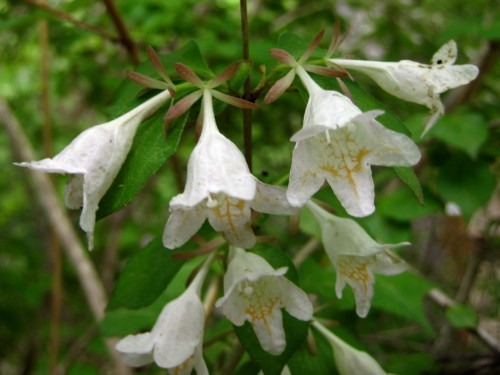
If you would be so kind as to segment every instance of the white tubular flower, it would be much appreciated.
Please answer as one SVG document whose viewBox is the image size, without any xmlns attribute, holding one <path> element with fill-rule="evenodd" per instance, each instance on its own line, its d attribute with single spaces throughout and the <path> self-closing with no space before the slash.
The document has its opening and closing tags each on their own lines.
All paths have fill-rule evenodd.
<svg viewBox="0 0 500 375">
<path fill-rule="evenodd" d="M 384 112 L 375 110 L 363 113 L 345 96 L 337 92 L 322 89 L 299 65 L 296 71 L 307 88 L 310 96 L 305 113 L 303 128 L 290 139 L 297 142 L 293 154 L 287 197 L 290 203 L 295 206 L 302 206 L 316 193 L 326 180 L 330 185 L 339 200 L 350 215 L 358 217 L 370 215 L 374 210 L 374 187 L 370 165 L 399 166 L 408 166 L 416 164 L 420 158 L 419 150 L 412 140 L 403 134 L 387 129 L 374 119 Z"/>
<path fill-rule="evenodd" d="M 409 245 L 408 241 L 397 244 L 379 244 L 368 235 L 361 226 L 351 219 L 341 218 L 329 213 L 310 200 L 306 206 L 314 215 L 320 225 L 323 244 L 328 255 L 337 272 L 336 279 L 336 293 L 338 298 L 342 298 L 342 292 L 346 282 L 353 290 L 355 295 L 357 315 L 361 317 L 366 317 L 370 308 L 375 280 L 374 272 L 386 275 L 393 275 L 398 274 L 406 270 L 407 266 L 402 260 L 389 250 L 391 248 Z"/>
<path fill-rule="evenodd" d="M 321 324 L 314 320 L 312 324 L 328 341 L 332 345 L 334 357 L 338 372 L 341 375 L 365 374 L 374 375 L 387 375 L 387 374 L 376 360 L 367 353 L 356 349 L 342 340 Z"/>
<path fill-rule="evenodd" d="M 189 159 L 188 168 L 188 173 L 185 191 L 172 199 L 170 203 L 170 216 L 165 227 L 163 238 L 163 245 L 170 249 L 177 248 L 186 242 L 201 226 L 207 217 L 214 230 L 222 233 L 225 239 L 237 247 L 250 248 L 255 244 L 255 236 L 250 226 L 251 208 L 261 212 L 272 214 L 292 214 L 296 211 L 291 207 L 286 198 L 284 189 L 260 182 L 251 174 L 244 158 L 237 146 L 219 132 L 214 117 L 211 94 L 209 90 L 205 90 L 202 103 L 203 109 L 203 127 L 201 136 Z"/>
<path fill-rule="evenodd" d="M 439 49 L 434 55 L 430 65 L 404 60 L 397 62 L 386 62 L 343 59 L 330 59 L 329 61 L 345 68 L 355 70 L 364 73 L 374 80 L 380 87 L 389 93 L 401 99 L 411 102 L 424 105 L 430 109 L 430 116 L 426 123 L 423 135 L 435 124 L 440 115 L 444 114 L 444 107 L 440 99 L 439 94 L 456 87 L 467 84 L 478 76 L 478 68 L 472 64 L 462 65 L 453 65 L 457 57 L 457 47 L 455 41 L 451 40 Z"/>
<path fill-rule="evenodd" d="M 287 266 L 275 270 L 266 260 L 255 254 L 246 252 L 238 248 L 233 248 L 230 255 L 231 259 L 224 278 L 224 296 L 216 302 L 216 307 L 221 307 L 224 314 L 234 325 L 241 326 L 247 320 L 251 323 L 263 349 L 273 355 L 280 355 L 286 347 L 285 333 L 283 328 L 281 308 L 285 308 L 287 312 L 298 319 L 306 321 L 312 319 L 312 305 L 304 291 L 295 285 L 284 276 L 287 271 Z"/>
<path fill-rule="evenodd" d="M 109 122 L 91 127 L 80 134 L 56 156 L 38 161 L 17 163 L 16 165 L 50 173 L 67 173 L 72 175 L 65 188 L 65 203 L 68 208 L 75 209 L 83 207 L 80 219 L 80 227 L 87 233 L 89 250 L 93 248 L 93 235 L 95 223 L 95 217 L 99 202 L 111 185 L 122 166 L 132 145 L 135 134 L 139 124 L 149 115 L 156 110 L 171 97 L 169 91 L 165 90 L 127 113 Z"/>
<path fill-rule="evenodd" d="M 202 345 L 204 326 L 204 308 L 199 296 L 201 287 L 209 267 L 214 257 L 213 253 L 205 262 L 202 268 L 190 285 L 182 295 L 171 301 L 164 307 L 151 331 L 135 335 L 128 335 L 117 343 L 116 348 L 122 355 L 122 361 L 129 366 L 138 367 L 154 361 L 159 367 L 167 368 L 170 374 L 181 375 L 190 375 L 194 368 L 198 375 L 208 375 L 208 370 L 202 355 Z"/>
</svg>

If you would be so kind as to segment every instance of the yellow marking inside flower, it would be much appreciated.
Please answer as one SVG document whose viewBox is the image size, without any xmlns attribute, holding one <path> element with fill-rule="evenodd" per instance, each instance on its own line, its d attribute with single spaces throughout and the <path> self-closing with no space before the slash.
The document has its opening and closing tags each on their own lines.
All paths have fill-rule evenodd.
<svg viewBox="0 0 500 375">
<path fill-rule="evenodd" d="M 364 293 L 368 293 L 368 284 L 370 277 L 368 267 L 371 263 L 369 261 L 363 262 L 357 262 L 354 256 L 345 256 L 338 260 L 337 268 L 339 273 L 354 282 L 363 284 Z"/>
<path fill-rule="evenodd" d="M 249 319 L 252 324 L 256 321 L 262 321 L 269 336 L 272 336 L 272 332 L 268 318 L 276 308 L 281 308 L 282 302 L 279 297 L 266 296 L 265 289 L 266 291 L 266 284 L 265 280 L 261 279 L 256 282 L 244 281 L 239 286 L 240 296 L 248 302 L 248 305 L 244 312 L 251 318 Z"/>
<path fill-rule="evenodd" d="M 339 178 L 346 178 L 351 186 L 356 196 L 359 197 L 359 194 L 353 173 L 359 173 L 363 168 L 363 159 L 373 151 L 366 148 L 361 148 L 351 136 L 351 135 L 342 129 L 338 131 L 337 136 L 333 138 L 335 144 L 331 143 L 324 144 L 326 156 L 324 165 L 319 165 L 319 169 L 329 173 L 334 177 Z M 320 138 L 320 143 L 322 143 Z"/>
<path fill-rule="evenodd" d="M 234 220 L 242 215 L 245 207 L 246 202 L 242 200 L 232 199 L 226 195 L 223 195 L 219 203 L 211 207 L 207 205 L 208 208 L 212 209 L 213 212 L 216 218 L 225 222 L 236 239 L 240 241 L 240 237 Z"/>
</svg>

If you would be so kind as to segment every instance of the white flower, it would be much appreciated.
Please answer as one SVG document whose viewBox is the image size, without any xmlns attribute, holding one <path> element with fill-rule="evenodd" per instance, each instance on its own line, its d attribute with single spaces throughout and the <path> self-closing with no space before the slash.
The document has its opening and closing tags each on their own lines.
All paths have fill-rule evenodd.
<svg viewBox="0 0 500 375">
<path fill-rule="evenodd" d="M 444 107 L 438 95 L 448 90 L 468 83 L 476 78 L 478 74 L 478 68 L 473 65 L 453 65 L 457 56 L 457 47 L 455 41 L 451 40 L 439 49 L 434 55 L 430 65 L 404 60 L 397 62 L 386 62 L 340 59 L 330 59 L 329 61 L 348 69 L 359 71 L 366 74 L 371 78 L 382 88 L 389 93 L 401 99 L 427 106 L 431 111 L 431 115 L 425 126 L 424 135 L 444 112 Z"/>
<path fill-rule="evenodd" d="M 50 173 L 67 173 L 72 175 L 65 188 L 65 205 L 71 209 L 77 209 L 83 206 L 80 218 L 80 227 L 87 233 L 89 249 L 93 248 L 93 235 L 95 223 L 95 216 L 99 202 L 111 185 L 122 166 L 132 145 L 137 128 L 143 119 L 156 110 L 170 97 L 169 91 L 165 90 L 127 113 L 109 122 L 91 127 L 80 134 L 56 156 L 38 161 L 17 163 L 16 165 Z"/>
<path fill-rule="evenodd" d="M 346 283 L 354 290 L 357 314 L 361 317 L 366 317 L 370 308 L 375 280 L 374 272 L 386 275 L 393 275 L 403 272 L 407 268 L 405 263 L 388 249 L 406 245 L 410 244 L 406 242 L 397 244 L 379 244 L 370 237 L 359 224 L 352 220 L 338 217 L 329 213 L 311 201 L 305 205 L 314 215 L 320 225 L 323 244 L 328 255 L 336 270 L 336 294 L 340 299 Z"/>
<path fill-rule="evenodd" d="M 313 321 L 313 326 L 328 340 L 332 347 L 336 365 L 339 375 L 346 375 L 363 374 L 370 375 L 387 375 L 377 361 L 367 353 L 356 349 L 339 338 L 326 328 L 316 321 Z"/>
<path fill-rule="evenodd" d="M 360 217 L 370 215 L 374 210 L 374 187 L 370 165 L 401 166 L 408 166 L 416 164 L 420 158 L 419 150 L 412 140 L 403 134 L 389 130 L 376 121 L 375 117 L 383 113 L 382 111 L 371 111 L 363 113 L 345 96 L 337 92 L 325 90 L 318 86 L 299 65 L 297 72 L 309 91 L 309 99 L 305 114 L 303 128 L 290 139 L 297 142 L 293 154 L 287 197 L 290 203 L 295 206 L 302 206 L 316 193 L 326 180 L 330 185 L 339 200 L 350 215 Z"/>
<path fill-rule="evenodd" d="M 190 375 L 194 367 L 198 375 L 209 374 L 202 356 L 202 345 L 204 326 L 204 309 L 199 295 L 202 284 L 209 266 L 213 259 L 213 254 L 205 262 L 202 268 L 190 285 L 182 295 L 171 301 L 164 307 L 151 331 L 135 335 L 128 335 L 117 343 L 116 348 L 122 355 L 122 361 L 127 365 L 137 367 L 154 362 L 160 367 L 169 369 L 169 374 L 182 375 Z"/>
<path fill-rule="evenodd" d="M 251 174 L 244 158 L 237 146 L 219 132 L 215 120 L 210 91 L 205 90 L 202 103 L 203 109 L 203 129 L 199 140 L 190 157 L 188 165 L 188 173 L 185 191 L 172 199 L 170 203 L 170 216 L 165 227 L 163 238 L 164 246 L 171 249 L 177 248 L 186 242 L 200 227 L 207 217 L 214 230 L 222 233 L 225 239 L 237 247 L 250 248 L 255 244 L 255 236 L 250 226 L 250 219 L 251 209 L 270 214 L 291 214 L 295 212 L 294 208 L 290 206 L 286 198 L 284 189 L 260 182 Z"/>
<path fill-rule="evenodd" d="M 231 259 L 224 278 L 224 296 L 216 302 L 216 307 L 222 307 L 223 314 L 234 324 L 241 327 L 247 319 L 252 325 L 256 335 L 264 350 L 273 355 L 280 355 L 286 347 L 285 333 L 283 328 L 281 308 L 285 308 L 287 312 L 298 319 L 308 321 L 312 316 L 312 305 L 305 293 L 284 276 L 287 271 L 287 266 L 275 270 L 267 261 L 255 254 L 246 252 L 238 248 L 233 248 L 231 255 Z"/>
</svg>

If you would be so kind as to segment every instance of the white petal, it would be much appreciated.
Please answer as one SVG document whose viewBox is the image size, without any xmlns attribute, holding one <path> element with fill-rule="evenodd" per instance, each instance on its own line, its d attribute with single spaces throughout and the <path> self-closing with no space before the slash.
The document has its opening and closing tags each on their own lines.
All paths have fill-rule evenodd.
<svg viewBox="0 0 500 375">
<path fill-rule="evenodd" d="M 304 123 L 303 127 L 316 126 L 324 126 L 333 129 L 345 126 L 348 123 L 356 116 L 362 112 L 355 106 L 349 98 L 335 91 L 323 90 L 316 90 L 311 93 L 309 98 L 304 117 Z"/>
<path fill-rule="evenodd" d="M 299 207 L 303 206 L 321 187 L 325 179 L 317 170 L 318 157 L 310 149 L 310 145 L 307 138 L 306 140 L 297 142 L 293 152 L 292 163 L 290 174 L 289 184 L 286 192 L 287 198 L 291 205 Z"/>
<path fill-rule="evenodd" d="M 250 225 L 250 206 L 248 202 L 223 195 L 216 196 L 217 201 L 216 205 L 207 209 L 208 220 L 212 226 L 216 231 L 221 232 L 226 240 L 235 246 L 246 248 L 252 248 L 256 240 Z"/>
<path fill-rule="evenodd" d="M 371 267 L 373 261 L 372 257 L 339 256 L 336 259 L 335 267 L 337 272 L 337 281 L 340 277 L 342 279 L 337 287 L 337 294 L 344 281 L 352 288 L 355 295 L 356 305 L 356 311 L 359 317 L 366 317 L 370 308 L 371 302 L 373 295 L 373 287 L 375 280 Z"/>
<path fill-rule="evenodd" d="M 457 46 L 455 40 L 451 40 L 446 43 L 433 55 L 432 60 L 432 65 L 452 65 L 456 61 L 457 55 Z"/>
<path fill-rule="evenodd" d="M 206 215 L 201 207 L 195 207 L 191 209 L 180 209 L 172 208 L 163 233 L 163 245 L 171 250 L 181 246 L 189 240 L 198 230 L 206 219 Z"/>
<path fill-rule="evenodd" d="M 268 315 L 264 318 L 251 321 L 255 333 L 263 349 L 273 355 L 279 355 L 284 351 L 286 344 L 285 333 L 283 329 L 282 314 L 279 309 L 272 309 Z"/>
<path fill-rule="evenodd" d="M 133 353 L 142 354 L 147 353 L 152 351 L 153 347 L 153 339 L 150 331 L 145 333 L 134 335 L 129 335 L 119 341 L 116 345 L 116 349 L 121 352 L 126 353 Z"/>
<path fill-rule="evenodd" d="M 281 291 L 284 306 L 287 312 L 294 317 L 300 320 L 307 321 L 312 318 L 313 311 L 313 307 L 306 293 L 300 288 L 284 277 L 282 277 L 277 280 L 281 285 Z"/>
<path fill-rule="evenodd" d="M 358 133 L 360 138 L 360 142 L 364 143 L 371 152 L 366 157 L 367 162 L 373 165 L 396 166 L 408 166 L 415 165 L 420 159 L 420 152 L 418 147 L 410 138 L 403 134 L 387 129 L 375 120 L 362 119 L 361 121 L 355 120 L 356 124 L 364 131 Z"/>
<path fill-rule="evenodd" d="M 153 353 L 155 362 L 161 367 L 166 368 L 170 368 L 178 366 L 184 362 L 194 354 L 197 347 L 202 340 L 204 323 L 204 310 L 201 302 L 195 291 L 188 289 L 183 295 L 167 304 L 161 313 L 159 318 L 152 331 L 153 338 L 155 344 Z"/>
<path fill-rule="evenodd" d="M 127 365 L 135 367 L 142 366 L 153 361 L 152 351 L 153 349 L 153 340 L 150 332 L 146 332 L 138 335 L 128 335 L 117 343 L 116 350 L 122 353 L 121 360 Z"/>
<path fill-rule="evenodd" d="M 188 176 L 184 193 L 176 198 L 175 205 L 193 206 L 205 199 L 211 194 L 215 194 L 222 193 L 243 200 L 251 200 L 255 197 L 256 183 L 255 178 L 250 172 L 243 156 L 237 147 L 228 139 L 218 132 L 205 137 L 203 141 L 201 139 L 191 154 L 188 166 Z"/>
<path fill-rule="evenodd" d="M 297 208 L 290 205 L 286 197 L 286 190 L 280 187 L 263 183 L 257 180 L 257 188 L 255 197 L 250 206 L 256 211 L 276 215 L 292 215 L 297 212 Z"/>
<path fill-rule="evenodd" d="M 83 187 L 84 179 L 83 174 L 74 174 L 65 185 L 65 204 L 67 208 L 74 209 L 80 209 L 83 205 Z"/>
<path fill-rule="evenodd" d="M 388 375 L 381 367 L 372 357 L 365 352 L 360 351 L 351 346 L 339 338 L 330 331 L 317 322 L 312 323 L 327 339 L 333 347 L 333 352 L 338 372 L 341 375 L 365 374 L 374 375 Z"/>
</svg>

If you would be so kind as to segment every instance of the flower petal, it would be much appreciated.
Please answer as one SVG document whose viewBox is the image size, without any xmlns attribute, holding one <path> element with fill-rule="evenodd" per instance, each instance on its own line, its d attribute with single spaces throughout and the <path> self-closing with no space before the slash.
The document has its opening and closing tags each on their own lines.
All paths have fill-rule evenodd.
<svg viewBox="0 0 500 375">
<path fill-rule="evenodd" d="M 296 318 L 300 320 L 307 321 L 312 318 L 313 311 L 313 307 L 306 293 L 300 288 L 284 277 L 280 277 L 282 278 L 277 278 L 281 292 L 284 307 L 289 314 Z"/>
<path fill-rule="evenodd" d="M 266 184 L 260 181 L 257 181 L 257 188 L 255 197 L 250 206 L 255 210 L 259 212 L 275 215 L 293 215 L 297 212 L 297 208 L 290 205 L 286 197 L 286 190 L 278 186 Z"/>
<path fill-rule="evenodd" d="M 155 361 L 160 367 L 167 368 L 172 368 L 178 366 L 195 354 L 195 351 L 200 344 L 203 336 L 204 318 L 204 311 L 203 306 L 198 296 L 195 291 L 188 289 L 179 297 L 166 305 L 160 315 L 151 333 L 155 344 L 153 352 Z"/>
<path fill-rule="evenodd" d="M 314 165 L 311 160 L 307 152 L 307 146 L 301 141 L 295 145 L 293 156 L 289 182 L 286 194 L 287 198 L 291 205 L 298 207 L 301 207 L 320 189 L 324 182 L 325 178 L 314 169 Z"/>
<path fill-rule="evenodd" d="M 213 207 L 206 208 L 209 222 L 216 231 L 221 232 L 226 240 L 235 246 L 243 248 L 252 248 L 256 240 L 250 225 L 250 206 L 247 201 L 236 199 L 220 193 L 216 198 L 217 202 Z"/>
<path fill-rule="evenodd" d="M 140 334 L 127 336 L 121 340 L 116 345 L 116 350 L 122 353 L 121 358 L 126 365 L 137 367 L 153 362 L 152 349 L 153 351 L 153 340 L 150 332 Z"/>
<path fill-rule="evenodd" d="M 171 205 L 171 212 L 164 229 L 163 236 L 163 244 L 166 248 L 173 249 L 181 246 L 189 240 L 198 230 L 206 219 L 206 215 L 204 214 L 203 209 L 198 207 L 186 209 L 176 207 Z"/>
</svg>

